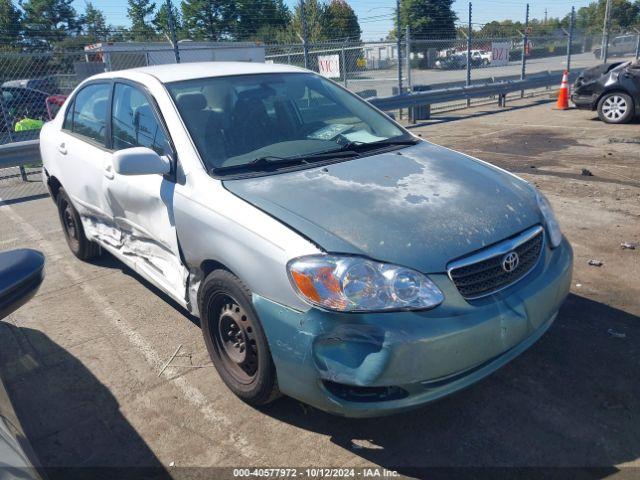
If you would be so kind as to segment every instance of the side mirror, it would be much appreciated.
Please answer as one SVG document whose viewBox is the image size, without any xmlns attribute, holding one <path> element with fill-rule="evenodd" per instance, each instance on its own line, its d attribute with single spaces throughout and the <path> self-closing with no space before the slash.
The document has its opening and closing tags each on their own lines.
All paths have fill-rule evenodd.
<svg viewBox="0 0 640 480">
<path fill-rule="evenodd" d="M 19 249 L 10 251 L 0 252 L 0 318 L 3 318 L 19 308 L 34 296 L 43 280 L 45 259 L 42 253 L 29 249 Z"/>
<path fill-rule="evenodd" d="M 134 147 L 115 152 L 113 156 L 113 165 L 116 172 L 122 175 L 146 175 L 157 174 L 162 175 L 170 173 L 171 167 L 169 159 L 159 155 L 154 151 L 146 147 Z"/>
</svg>

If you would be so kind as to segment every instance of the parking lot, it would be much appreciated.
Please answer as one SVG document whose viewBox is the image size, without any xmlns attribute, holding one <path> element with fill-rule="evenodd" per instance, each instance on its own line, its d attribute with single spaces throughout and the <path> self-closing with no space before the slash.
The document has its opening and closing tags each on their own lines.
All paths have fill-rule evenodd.
<svg viewBox="0 0 640 480">
<path fill-rule="evenodd" d="M 640 124 L 606 125 L 593 112 L 552 110 L 553 103 L 538 98 L 510 102 L 508 109 L 486 106 L 443 114 L 411 129 L 430 141 L 459 150 L 509 170 L 537 185 L 549 198 L 574 249 L 575 262 L 572 292 L 549 332 L 527 352 L 483 382 L 453 396 L 410 413 L 377 419 L 355 420 L 333 417 L 285 397 L 260 411 L 241 403 L 224 385 L 209 362 L 197 320 L 107 254 L 92 264 L 80 262 L 70 253 L 62 235 L 55 207 L 34 175 L 26 185 L 18 177 L 0 183 L 0 249 L 31 247 L 43 251 L 47 258 L 46 279 L 36 298 L 0 323 L 0 362 L 3 376 L 27 435 L 45 467 L 149 466 L 178 477 L 186 472 L 180 467 L 347 467 L 382 466 L 409 476 L 425 476 L 419 467 L 600 467 L 589 472 L 590 477 L 608 477 L 624 467 L 640 466 L 640 248 L 622 248 L 640 243 Z M 68 478 L 65 470 L 50 469 L 51 478 Z M 602 261 L 602 266 L 589 265 L 590 260 Z"/>
</svg>

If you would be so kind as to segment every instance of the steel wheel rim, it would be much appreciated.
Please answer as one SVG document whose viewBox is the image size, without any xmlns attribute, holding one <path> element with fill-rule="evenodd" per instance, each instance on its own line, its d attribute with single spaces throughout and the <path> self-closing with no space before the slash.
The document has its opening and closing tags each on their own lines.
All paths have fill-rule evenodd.
<svg viewBox="0 0 640 480">
<path fill-rule="evenodd" d="M 258 351 L 255 326 L 251 318 L 232 296 L 225 294 L 218 294 L 212 300 L 212 306 L 209 317 L 210 333 L 217 355 L 221 361 L 223 367 L 238 383 L 249 384 L 256 378 L 258 370 Z"/>
<path fill-rule="evenodd" d="M 604 115 L 607 119 L 614 120 L 619 120 L 626 112 L 628 107 L 626 100 L 622 97 L 618 95 L 614 95 L 607 98 L 603 103 L 602 111 Z"/>
<path fill-rule="evenodd" d="M 63 225 L 65 233 L 68 239 L 75 244 L 79 241 L 79 234 L 74 212 L 73 208 L 69 202 L 63 200 L 61 215 Z"/>
</svg>

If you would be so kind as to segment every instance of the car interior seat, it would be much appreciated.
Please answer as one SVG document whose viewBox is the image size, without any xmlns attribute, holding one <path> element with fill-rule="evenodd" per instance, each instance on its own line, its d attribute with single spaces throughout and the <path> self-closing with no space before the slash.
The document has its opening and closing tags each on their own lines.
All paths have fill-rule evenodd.
<svg viewBox="0 0 640 480">
<path fill-rule="evenodd" d="M 98 99 L 93 103 L 91 113 L 93 117 L 90 122 L 90 123 L 94 125 L 91 125 L 101 138 L 104 138 L 106 134 L 106 125 L 107 103 L 107 99 Z"/>
<path fill-rule="evenodd" d="M 233 110 L 231 131 L 233 139 L 233 153 L 237 155 L 254 150 L 274 142 L 274 137 L 276 130 L 272 121 L 268 114 L 265 106 L 262 100 L 262 89 L 253 89 L 239 93 Z"/>
<path fill-rule="evenodd" d="M 219 165 L 221 161 L 225 159 L 227 155 L 225 132 L 220 120 L 221 115 L 208 108 L 207 99 L 203 93 L 197 92 L 181 93 L 177 96 L 176 100 L 181 113 L 184 117 L 188 127 L 198 148 L 202 151 L 205 160 L 214 166 Z"/>
</svg>

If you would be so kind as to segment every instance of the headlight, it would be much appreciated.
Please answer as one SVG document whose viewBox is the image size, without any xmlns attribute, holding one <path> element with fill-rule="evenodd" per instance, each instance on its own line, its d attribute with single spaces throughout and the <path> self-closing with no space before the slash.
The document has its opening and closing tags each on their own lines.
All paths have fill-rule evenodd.
<svg viewBox="0 0 640 480">
<path fill-rule="evenodd" d="M 312 255 L 293 259 L 288 263 L 287 268 L 291 284 L 300 297 L 311 304 L 326 309 L 347 312 L 355 312 L 397 310 L 412 310 L 433 308 L 443 302 L 444 296 L 435 284 L 424 275 L 416 271 L 403 267 L 381 263 L 359 257 L 336 255 Z"/>
<path fill-rule="evenodd" d="M 560 245 L 562 238 L 560 227 L 550 204 L 546 197 L 541 193 L 537 191 L 537 202 L 540 210 L 544 218 L 551 246 L 551 248 L 555 248 Z"/>
</svg>

